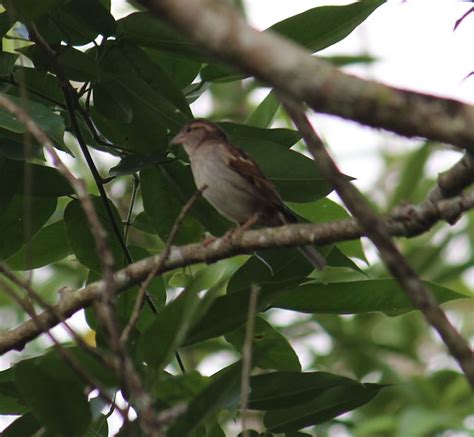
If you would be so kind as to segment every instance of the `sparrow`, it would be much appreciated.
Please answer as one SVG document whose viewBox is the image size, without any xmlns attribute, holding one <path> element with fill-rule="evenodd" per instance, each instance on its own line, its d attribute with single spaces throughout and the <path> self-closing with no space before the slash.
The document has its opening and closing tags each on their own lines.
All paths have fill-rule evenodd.
<svg viewBox="0 0 474 437">
<path fill-rule="evenodd" d="M 193 176 L 197 188 L 201 190 L 204 198 L 208 201 L 225 217 L 245 229 L 255 224 L 261 226 L 273 227 L 298 222 L 297 217 L 286 207 L 273 184 L 264 174 L 256 162 L 244 151 L 230 142 L 226 134 L 217 124 L 205 119 L 195 119 L 186 123 L 175 137 L 171 140 L 171 144 L 181 144 L 189 157 Z M 322 270 L 326 264 L 324 257 L 311 245 L 305 245 L 298 248 L 316 269 Z"/>
</svg>

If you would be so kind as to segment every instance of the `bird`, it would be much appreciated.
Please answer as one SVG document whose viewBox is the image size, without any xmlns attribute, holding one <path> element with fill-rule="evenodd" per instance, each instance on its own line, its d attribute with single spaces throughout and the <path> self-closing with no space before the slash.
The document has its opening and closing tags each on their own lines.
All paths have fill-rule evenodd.
<svg viewBox="0 0 474 437">
<path fill-rule="evenodd" d="M 202 196 L 222 215 L 243 229 L 254 225 L 272 227 L 298 222 L 298 218 L 286 207 L 272 182 L 268 179 L 255 161 L 245 151 L 231 143 L 225 131 L 217 124 L 207 119 L 197 118 L 186 123 L 172 140 L 171 144 L 181 144 L 189 158 L 192 172 L 197 189 L 202 190 Z M 316 269 L 321 270 L 327 265 L 323 256 L 311 245 L 298 246 L 300 251 Z"/>
</svg>

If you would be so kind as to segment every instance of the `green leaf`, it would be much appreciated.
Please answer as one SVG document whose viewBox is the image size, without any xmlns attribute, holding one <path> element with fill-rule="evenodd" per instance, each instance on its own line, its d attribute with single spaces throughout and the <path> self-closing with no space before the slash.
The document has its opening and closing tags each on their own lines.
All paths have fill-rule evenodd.
<svg viewBox="0 0 474 437">
<path fill-rule="evenodd" d="M 208 310 L 202 317 L 193 327 L 184 343 L 185 345 L 189 345 L 230 333 L 244 324 L 247 318 L 249 297 L 249 292 L 246 290 L 239 292 L 217 297 L 210 305 Z M 271 292 L 261 293 L 260 291 L 257 310 L 261 311 L 265 309 L 271 301 Z"/>
<path fill-rule="evenodd" d="M 267 412 L 264 417 L 264 424 L 270 431 L 278 433 L 289 431 L 295 431 L 308 426 L 315 425 L 328 421 L 344 413 L 355 409 L 371 401 L 383 387 L 376 384 L 345 384 L 341 386 L 335 386 L 321 393 L 314 399 L 306 403 L 282 409 Z"/>
<path fill-rule="evenodd" d="M 13 96 L 6 96 L 14 103 L 24 109 L 28 114 L 41 128 L 48 136 L 51 140 L 60 145 L 64 145 L 64 123 L 63 119 L 52 111 L 52 109 L 44 105 L 30 100 L 26 102 L 24 99 Z M 27 132 L 24 124 L 17 120 L 15 116 L 14 116 L 3 108 L 0 108 L 0 127 L 2 127 L 13 132 L 23 134 Z"/>
<path fill-rule="evenodd" d="M 343 39 L 348 35 L 359 25 L 377 8 L 386 0 L 365 0 L 342 6 L 324 6 L 311 9 L 286 19 L 273 25 L 264 31 L 273 31 L 303 46 L 312 52 L 316 52 L 336 43 Z M 201 72 L 202 80 L 223 82 L 241 80 L 248 76 L 225 64 L 209 64 Z M 344 64 L 347 60 L 335 58 L 334 63 L 340 62 Z"/>
<path fill-rule="evenodd" d="M 14 11 L 9 10 L 1 13 L 0 14 L 0 36 L 3 37 L 10 29 L 17 20 L 17 18 L 13 12 Z"/>
<path fill-rule="evenodd" d="M 313 223 L 321 223 L 352 218 L 350 215 L 342 206 L 329 199 L 325 198 L 308 203 L 290 203 L 287 205 L 300 216 Z M 351 257 L 355 257 L 364 261 L 367 262 L 360 239 L 350 241 L 337 243 L 337 247 L 346 255 Z"/>
<path fill-rule="evenodd" d="M 159 64 L 152 62 L 146 53 L 138 47 L 132 44 L 122 44 L 121 48 L 124 55 L 131 65 L 133 65 L 138 75 L 155 91 L 164 99 L 173 105 L 187 116 L 192 117 L 192 112 L 181 90 L 174 80 L 167 72 L 163 70 Z"/>
<path fill-rule="evenodd" d="M 43 228 L 36 234 L 28 245 L 23 247 L 6 261 L 9 266 L 12 270 L 25 270 L 34 269 L 48 265 L 67 257 L 71 252 L 67 238 L 64 221 L 62 220 Z"/>
<path fill-rule="evenodd" d="M 30 91 L 29 96 L 31 99 L 35 99 L 44 105 L 48 105 L 49 106 L 57 104 L 64 104 L 64 98 L 61 89 L 55 76 L 41 72 L 33 68 L 29 68 L 21 66 L 15 66 L 13 73 L 13 78 L 16 83 L 21 83 Z M 38 96 L 38 94 L 45 97 L 43 98 Z"/>
<path fill-rule="evenodd" d="M 3 52 L 0 52 L 0 77 L 7 76 L 9 76 L 12 72 L 16 61 L 19 55 L 1 51 Z"/>
<path fill-rule="evenodd" d="M 159 67 L 149 61 L 139 48 L 123 42 L 111 42 L 106 47 L 106 51 L 101 61 L 101 67 L 106 75 L 104 78 L 114 78 L 114 85 L 122 88 L 124 94 L 132 105 L 132 111 L 135 117 L 141 116 L 135 111 L 147 112 L 151 125 L 156 124 L 164 131 L 171 128 L 178 130 L 190 116 L 181 111 L 177 111 L 176 100 L 181 92 L 176 86 L 173 90 L 170 81 L 162 87 L 155 79 Z M 187 106 L 183 96 L 179 109 Z M 175 99 L 172 103 L 169 99 L 171 95 Z M 166 74 L 160 70 L 162 79 Z M 166 86 L 170 86 L 169 90 L 165 91 Z"/>
<path fill-rule="evenodd" d="M 66 78 L 76 81 L 83 82 L 96 80 L 100 70 L 96 62 L 91 53 L 84 52 L 69 46 L 60 46 L 56 51 L 56 59 Z M 51 69 L 49 60 L 45 58 L 42 50 L 36 45 L 31 45 L 17 50 L 32 60 L 37 70 L 43 73 Z"/>
<path fill-rule="evenodd" d="M 271 141 L 269 135 L 265 135 L 266 130 L 248 126 L 244 127 L 231 123 L 219 123 L 228 134 L 232 143 L 240 147 L 250 154 L 257 162 L 266 176 L 274 183 L 281 196 L 285 201 L 302 202 L 312 201 L 323 197 L 329 193 L 331 189 L 323 177 L 319 173 L 313 161 L 302 154 L 290 149 L 282 143 L 287 132 L 283 131 L 281 141 L 278 137 L 279 132 L 271 132 L 273 137 Z"/>
<path fill-rule="evenodd" d="M 296 404 L 305 403 L 314 399 L 319 395 L 334 387 L 352 387 L 361 385 L 359 382 L 345 377 L 325 372 L 301 372 L 279 371 L 253 376 L 250 379 L 251 393 L 249 399 L 249 408 L 257 410 L 262 410 L 271 411 L 294 406 Z"/>
<path fill-rule="evenodd" d="M 189 58 L 190 57 L 198 60 L 205 59 L 202 55 L 197 52 L 195 46 L 184 38 L 180 36 L 177 32 L 148 12 L 138 12 L 129 15 L 118 21 L 117 36 L 123 40 L 130 41 L 143 46 L 157 49 Z"/>
<path fill-rule="evenodd" d="M 145 108 L 141 107 L 134 101 L 129 101 L 131 109 L 133 113 L 133 118 L 130 124 L 108 118 L 109 114 L 106 116 L 100 112 L 94 107 L 91 108 L 91 115 L 94 122 L 102 134 L 113 143 L 128 150 L 137 152 L 143 156 L 165 156 L 168 145 L 168 137 L 165 129 L 157 123 L 153 114 Z M 94 146 L 99 149 L 102 146 Z"/>
<path fill-rule="evenodd" d="M 21 194 L 27 191 L 35 197 L 59 197 L 68 195 L 74 193 L 73 189 L 64 177 L 54 168 L 46 166 L 21 162 L 22 161 L 9 160 L 0 161 L 0 206 L 2 200 L 6 195 L 16 193 Z M 30 180 L 30 187 L 26 190 L 25 186 L 26 174 Z"/>
<path fill-rule="evenodd" d="M 188 402 L 192 400 L 201 391 L 205 388 L 209 381 L 209 378 L 203 376 L 195 370 L 192 370 L 182 374 L 173 375 L 163 371 L 155 380 L 153 386 L 150 391 L 157 399 L 167 404 L 174 405 L 183 401 Z"/>
<path fill-rule="evenodd" d="M 239 399 L 240 391 L 241 363 L 239 362 L 228 367 L 213 375 L 209 384 L 191 401 L 185 414 L 169 428 L 167 435 L 170 437 L 185 437 L 190 436 L 193 431 L 206 420 L 224 408 L 228 408 L 237 404 Z"/>
<path fill-rule="evenodd" d="M 131 316 L 141 283 L 128 289 L 126 293 L 122 293 L 117 297 L 116 310 L 118 320 L 122 327 L 125 327 Z M 148 294 L 153 301 L 156 307 L 160 310 L 165 306 L 167 297 L 165 284 L 162 276 L 157 276 L 151 280 L 146 290 Z M 150 327 L 152 323 L 156 320 L 156 315 L 147 303 L 142 309 L 136 328 L 138 332 L 143 332 Z M 133 261 L 136 262 L 152 255 L 142 247 L 131 246 L 129 248 Z"/>
<path fill-rule="evenodd" d="M 22 397 L 15 383 L 15 376 L 12 368 L 9 368 L 0 372 L 0 414 L 7 415 L 5 414 L 14 415 L 22 414 L 28 411 L 28 408 L 23 401 Z"/>
<path fill-rule="evenodd" d="M 66 372 L 55 372 L 56 366 L 48 368 L 46 362 L 28 360 L 18 363 L 15 367 L 16 383 L 25 401 L 31 408 L 34 415 L 50 432 L 62 435 L 79 436 L 87 429 L 91 420 L 89 407 L 82 387 L 77 382 L 75 374 L 70 375 Z"/>
<path fill-rule="evenodd" d="M 426 141 L 422 146 L 418 148 L 413 152 L 404 160 L 402 169 L 394 192 L 391 198 L 387 209 L 390 210 L 396 205 L 402 201 L 408 202 L 417 200 L 414 196 L 421 181 L 424 168 L 428 159 L 431 155 L 433 145 Z"/>
<path fill-rule="evenodd" d="M 178 56 L 158 50 L 152 49 L 146 49 L 145 51 L 153 62 L 158 65 L 170 76 L 180 89 L 182 89 L 191 84 L 201 70 L 202 63 L 196 61 Z"/>
<path fill-rule="evenodd" d="M 194 314 L 199 304 L 199 299 L 196 293 L 188 290 L 185 290 L 173 301 L 166 306 L 158 315 L 150 327 L 140 336 L 139 345 L 140 356 L 156 371 L 163 369 L 168 363 L 182 342 L 189 329 Z"/>
<path fill-rule="evenodd" d="M 128 155 L 121 159 L 119 163 L 114 167 L 109 170 L 109 176 L 120 176 L 133 174 L 145 168 L 158 164 L 168 163 L 170 160 L 164 155 L 162 151 L 159 151 L 154 153 L 140 154 Z"/>
<path fill-rule="evenodd" d="M 43 0 L 39 2 L 35 0 L 15 0 L 14 5 L 14 10 L 18 16 L 21 21 L 34 21 L 41 17 L 45 15 L 50 11 L 59 6 L 59 5 L 64 0 Z"/>
<path fill-rule="evenodd" d="M 14 194 L 6 203 L 1 202 L 0 213 L 0 259 L 5 259 L 17 252 L 27 241 L 28 237 L 33 237 L 55 211 L 58 199 L 50 197 L 41 198 L 36 197 L 25 198 L 19 194 Z M 29 210 L 31 215 L 27 221 L 26 217 Z M 25 223 L 28 223 L 29 230 L 27 232 Z M 28 209 L 24 208 L 28 205 Z"/>
<path fill-rule="evenodd" d="M 308 313 L 331 314 L 353 314 L 373 312 L 382 312 L 390 316 L 398 315 L 415 310 L 396 280 L 392 279 L 373 279 L 371 280 L 356 281 L 322 284 L 316 283 L 306 284 L 283 292 L 274 298 L 272 303 L 273 307 Z M 439 303 L 443 303 L 452 300 L 466 298 L 466 296 L 433 283 L 423 281 L 424 285 L 432 292 Z"/>
<path fill-rule="evenodd" d="M 107 80 L 101 81 L 95 85 L 93 89 L 94 105 L 97 110 L 105 116 L 113 120 L 125 123 L 130 123 L 133 118 L 132 106 L 129 100 L 125 95 L 121 86 L 116 86 L 112 77 Z"/>
<path fill-rule="evenodd" d="M 2 431 L 2 437 L 7 437 L 30 436 L 34 435 L 39 432 L 42 427 L 41 423 L 37 420 L 33 414 L 29 412 L 25 414 L 17 419 L 6 428 Z"/>
<path fill-rule="evenodd" d="M 90 228 L 90 224 L 85 215 L 79 201 L 73 200 L 66 207 L 64 214 L 64 220 L 69 244 L 78 261 L 88 268 L 97 272 L 101 272 L 101 263 Z M 107 244 L 114 257 L 115 266 L 118 268 L 124 267 L 126 263 L 120 244 L 111 224 L 109 218 L 102 201 L 99 197 L 92 197 L 94 208 L 107 234 Z M 115 221 L 121 230 L 121 219 L 113 203 L 109 202 Z"/>
<path fill-rule="evenodd" d="M 72 47 L 67 47 L 60 50 L 57 56 L 57 61 L 62 68 L 67 78 L 72 79 L 70 80 L 83 82 L 96 80 L 96 79 L 99 74 L 99 69 L 96 60 L 89 54 L 76 49 Z"/>
<path fill-rule="evenodd" d="M 25 160 L 35 158 L 42 160 L 44 160 L 43 149 L 37 145 L 27 145 L 22 142 L 10 137 L 18 136 L 22 140 L 25 138 L 20 135 L 12 134 L 13 133 L 3 130 L 5 129 L 0 129 L 0 158 L 3 157 L 12 160 Z"/>
<path fill-rule="evenodd" d="M 254 332 L 252 338 L 252 344 L 253 354 L 256 358 L 253 362 L 254 366 L 264 369 L 286 370 L 301 371 L 301 366 L 298 357 L 288 341 L 288 340 L 266 321 L 260 317 L 256 317 Z M 232 344 L 237 351 L 241 352 L 244 344 L 245 339 L 246 325 L 236 330 L 225 336 L 226 340 Z"/>
<path fill-rule="evenodd" d="M 41 35 L 50 43 L 57 43 L 64 41 L 74 46 L 79 46 L 84 45 L 95 40 L 98 35 L 110 36 L 114 34 L 116 29 L 116 23 L 113 17 L 101 1 L 93 0 L 70 0 L 68 1 L 63 1 L 60 6 L 51 10 L 49 15 L 43 17 L 36 24 Z"/>
<path fill-rule="evenodd" d="M 157 233 L 164 242 L 167 239 L 185 201 L 181 199 L 181 191 L 175 180 L 171 179 L 166 170 L 168 165 L 143 169 L 140 173 L 140 177 L 144 208 L 147 215 Z M 176 243 L 181 243 L 193 241 L 200 238 L 203 232 L 201 226 L 189 213 L 184 219 L 181 225 L 176 238 Z"/>
<path fill-rule="evenodd" d="M 280 106 L 280 102 L 273 92 L 272 90 L 263 100 L 246 120 L 246 124 L 257 127 L 265 128 L 270 127 L 275 117 Z"/>
<path fill-rule="evenodd" d="M 283 36 L 296 42 L 313 52 L 321 50 L 343 39 L 348 35 L 359 25 L 377 8 L 385 2 L 385 0 L 366 0 L 343 6 L 324 6 L 311 9 L 286 19 L 271 26 L 269 30 L 276 32 Z"/>
</svg>

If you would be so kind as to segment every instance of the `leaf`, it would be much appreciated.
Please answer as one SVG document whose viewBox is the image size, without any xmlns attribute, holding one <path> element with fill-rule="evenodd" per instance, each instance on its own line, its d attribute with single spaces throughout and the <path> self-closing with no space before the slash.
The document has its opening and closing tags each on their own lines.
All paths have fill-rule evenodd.
<svg viewBox="0 0 474 437">
<path fill-rule="evenodd" d="M 270 431 L 278 433 L 288 431 L 295 431 L 308 426 L 315 425 L 328 421 L 344 413 L 355 409 L 369 402 L 376 396 L 383 386 L 375 384 L 359 384 L 361 385 L 334 387 L 321 394 L 315 399 L 304 404 L 279 410 L 271 411 L 265 414 L 264 419 L 264 424 Z"/>
<path fill-rule="evenodd" d="M 332 45 L 345 38 L 377 8 L 386 0 L 365 0 L 342 6 L 325 6 L 313 8 L 277 23 L 265 30 L 275 32 L 299 44 L 314 53 Z M 233 81 L 243 79 L 249 75 L 239 72 L 226 64 L 209 64 L 201 72 L 202 79 L 208 81 Z"/>
<path fill-rule="evenodd" d="M 52 109 L 44 105 L 30 100 L 26 102 L 24 99 L 13 96 L 7 96 L 11 101 L 25 110 L 28 114 L 41 128 L 48 136 L 53 141 L 60 146 L 64 145 L 64 123 L 63 119 L 52 111 Z M 0 108 L 0 127 L 2 127 L 13 132 L 23 134 L 27 131 L 23 123 L 17 120 L 15 116 L 10 113 L 3 108 Z"/>
<path fill-rule="evenodd" d="M 153 48 L 188 58 L 201 59 L 206 59 L 196 51 L 195 45 L 189 42 L 170 27 L 148 12 L 137 12 L 129 15 L 118 21 L 117 37 L 126 41 L 130 41 L 145 47 Z"/>
<path fill-rule="evenodd" d="M 132 44 L 122 44 L 121 48 L 124 55 L 137 72 L 140 77 L 155 91 L 163 98 L 180 110 L 184 114 L 192 118 L 192 112 L 181 90 L 174 80 L 167 72 L 163 70 L 159 64 L 153 63 L 146 53 L 138 47 Z"/>
<path fill-rule="evenodd" d="M 97 110 L 110 119 L 125 123 L 129 123 L 132 121 L 133 117 L 132 107 L 128 98 L 124 96 L 122 88 L 119 86 L 114 86 L 114 79 L 112 79 L 101 81 L 95 85 L 93 89 L 94 105 Z"/>
<path fill-rule="evenodd" d="M 28 237 L 33 237 L 55 211 L 58 199 L 50 197 L 41 198 L 37 197 L 25 198 L 19 194 L 15 194 L 6 202 L 2 202 L 0 209 L 0 259 L 5 259 L 17 252 L 27 241 Z M 24 217 L 30 210 L 30 216 L 28 220 Z M 25 230 L 25 220 L 28 224 L 29 230 Z M 27 210 L 25 205 L 29 205 Z"/>
<path fill-rule="evenodd" d="M 313 52 L 319 51 L 343 39 L 348 35 L 372 13 L 377 8 L 385 2 L 385 0 L 366 0 L 342 6 L 324 6 L 311 9 L 281 21 L 271 26 L 268 30 L 274 31 L 285 37 L 298 43 Z"/>
<path fill-rule="evenodd" d="M 64 212 L 64 220 L 69 244 L 78 261 L 88 268 L 97 272 L 101 272 L 101 267 L 100 256 L 97 252 L 94 239 L 90 230 L 90 225 L 84 213 L 80 201 L 74 200 L 68 203 Z M 120 244 L 111 224 L 109 218 L 102 201 L 99 197 L 92 197 L 92 201 L 96 212 L 107 235 L 107 244 L 113 255 L 116 268 L 123 268 L 126 264 Z M 113 203 L 109 202 L 115 221 L 121 230 L 121 220 Z"/>
<path fill-rule="evenodd" d="M 13 78 L 15 82 L 24 84 L 25 88 L 31 91 L 29 98 L 37 100 L 44 105 L 55 105 L 57 101 L 57 104 L 64 105 L 64 98 L 61 89 L 55 76 L 41 72 L 33 68 L 29 68 L 21 66 L 15 66 L 13 73 Z M 46 98 L 39 97 L 38 94 L 43 96 Z"/>
<path fill-rule="evenodd" d="M 265 128 L 270 127 L 275 117 L 280 106 L 280 102 L 273 92 L 272 90 L 263 100 L 246 120 L 246 124 L 257 127 Z"/>
<path fill-rule="evenodd" d="M 145 51 L 151 60 L 156 64 L 157 64 L 170 76 L 180 89 L 182 89 L 191 84 L 199 73 L 201 69 L 202 64 L 191 59 L 173 55 L 173 54 L 153 49 L 145 49 Z"/>
<path fill-rule="evenodd" d="M 138 117 L 135 108 L 141 107 L 142 112 L 148 112 L 151 123 L 157 124 L 161 129 L 166 130 L 172 128 L 178 130 L 190 116 L 177 110 L 177 106 L 168 100 L 172 94 L 175 98 L 181 91 L 171 88 L 172 81 L 167 82 L 171 90 L 165 91 L 166 82 L 162 88 L 156 83 L 156 79 L 151 79 L 160 68 L 146 59 L 146 55 L 142 54 L 140 49 L 124 42 L 116 43 L 111 42 L 106 47 L 106 51 L 100 64 L 106 75 L 114 78 L 114 85 L 119 86 L 132 104 L 132 109 L 134 116 Z M 181 107 L 187 104 L 183 97 Z M 160 70 L 163 78 L 166 75 Z"/>
<path fill-rule="evenodd" d="M 306 284 L 283 292 L 276 296 L 272 303 L 273 307 L 308 313 L 331 314 L 353 314 L 373 312 L 382 312 L 391 316 L 398 315 L 415 310 L 395 279 L 373 279 L 371 280 L 355 281 L 323 284 L 317 283 Z M 443 303 L 451 300 L 465 298 L 466 296 L 433 283 L 423 281 L 424 285 L 430 289 L 439 303 Z"/>
<path fill-rule="evenodd" d="M 30 411 L 22 416 L 19 417 L 6 428 L 2 431 L 2 437 L 14 437 L 30 435 L 29 436 L 35 435 L 42 428 L 41 424 Z"/>
<path fill-rule="evenodd" d="M 253 356 L 257 358 L 253 362 L 254 366 L 264 369 L 287 370 L 301 371 L 301 366 L 297 355 L 286 338 L 281 334 L 271 325 L 261 317 L 256 317 L 254 332 L 252 338 L 252 348 L 254 351 Z M 241 352 L 243 347 L 245 338 L 246 325 L 236 330 L 225 336 L 226 340 L 232 344 L 237 351 Z"/>
<path fill-rule="evenodd" d="M 156 232 L 164 242 L 167 239 L 184 203 L 180 195 L 180 189 L 174 180 L 170 179 L 165 166 L 159 166 L 141 170 L 140 177 L 144 208 L 147 215 Z M 176 238 L 176 242 L 179 243 L 194 241 L 202 236 L 202 229 L 198 222 L 191 216 L 187 215 L 184 219 L 181 225 Z"/>
<path fill-rule="evenodd" d="M 45 15 L 54 8 L 58 7 L 62 0 L 43 0 L 39 2 L 35 0 L 15 0 L 14 7 L 14 11 L 18 16 L 21 21 L 34 21 L 41 17 Z"/>
<path fill-rule="evenodd" d="M 156 371 L 163 369 L 171 359 L 173 355 L 184 339 L 199 303 L 199 299 L 196 293 L 185 290 L 173 301 L 166 306 L 158 315 L 150 327 L 140 336 L 138 345 L 141 357 Z"/>
<path fill-rule="evenodd" d="M 217 373 L 213 375 L 210 383 L 191 401 L 185 414 L 169 428 L 167 435 L 170 437 L 185 437 L 190 436 L 192 432 L 208 418 L 212 416 L 224 408 L 228 408 L 236 405 L 239 399 L 240 389 L 241 363 L 239 362 L 229 366 Z"/>
<path fill-rule="evenodd" d="M 350 387 L 359 386 L 360 383 L 354 380 L 327 372 L 302 372 L 276 371 L 250 377 L 250 383 L 251 391 L 249 399 L 249 408 L 257 410 L 265 410 L 267 411 L 278 410 L 313 400 L 319 395 L 334 387 Z"/>
<path fill-rule="evenodd" d="M 422 179 L 420 176 L 422 173 L 428 159 L 431 156 L 432 146 L 429 142 L 425 142 L 422 146 L 413 151 L 404 161 L 396 188 L 391 198 L 387 209 L 392 211 L 393 207 L 402 201 L 407 202 L 417 200 L 414 196 Z"/>
<path fill-rule="evenodd" d="M 84 45 L 95 40 L 98 35 L 110 36 L 114 34 L 116 29 L 116 23 L 113 17 L 101 1 L 93 0 L 70 0 L 68 1 L 63 1 L 60 6 L 52 10 L 49 15 L 43 17 L 36 24 L 41 35 L 50 43 L 58 43 L 63 40 L 73 46 L 79 46 Z"/>
<path fill-rule="evenodd" d="M 0 413 L 4 415 L 8 414 L 13 415 L 23 414 L 27 412 L 28 408 L 23 401 L 22 397 L 15 383 L 15 376 L 12 368 L 9 368 L 0 372 Z"/>
<path fill-rule="evenodd" d="M 16 193 L 21 194 L 28 191 L 31 195 L 38 197 L 59 197 L 69 195 L 75 192 L 67 181 L 56 169 L 51 167 L 12 160 L 7 159 L 2 163 L 0 160 L 0 205 L 3 198 L 8 194 Z M 26 175 L 30 178 L 30 185 L 27 190 L 25 187 Z"/>
<path fill-rule="evenodd" d="M 15 364 L 15 375 L 16 383 L 23 396 L 23 398 L 31 408 L 34 415 L 50 432 L 62 435 L 80 436 L 88 427 L 91 419 L 88 403 L 82 387 L 66 373 L 57 373 L 50 368 L 46 368 L 45 363 L 28 360 Z"/>
<path fill-rule="evenodd" d="M 13 11 L 9 10 L 1 13 L 0 14 L 0 36 L 3 37 L 10 29 L 17 20 L 17 18 L 13 12 Z"/>
<path fill-rule="evenodd" d="M 19 55 L 1 51 L 3 52 L 0 52 L 0 77 L 5 76 L 9 76 L 12 72 L 16 61 Z"/>
<path fill-rule="evenodd" d="M 287 205 L 299 215 L 313 223 L 321 223 L 347 219 L 351 218 L 350 214 L 341 206 L 335 202 L 327 198 L 323 198 L 315 201 L 302 204 L 300 203 L 290 203 Z M 367 262 L 360 239 L 350 241 L 340 242 L 335 245 L 346 255 L 351 257 L 355 257 L 364 261 Z"/>
<path fill-rule="evenodd" d="M 89 54 L 73 48 L 71 47 L 67 47 L 60 50 L 57 56 L 57 61 L 62 68 L 67 78 L 72 79 L 70 80 L 83 82 L 96 80 L 96 79 L 99 74 L 99 69 L 96 60 Z"/>
<path fill-rule="evenodd" d="M 6 261 L 9 266 L 12 270 L 27 270 L 34 269 L 48 265 L 67 257 L 71 252 L 66 234 L 65 224 L 63 220 L 54 223 L 41 229 L 33 238 L 31 242 L 27 246 L 23 246 L 21 250 L 17 252 Z"/>
<path fill-rule="evenodd" d="M 121 176 L 126 175 L 133 174 L 147 167 L 153 166 L 156 164 L 161 164 L 170 162 L 170 160 L 164 155 L 162 151 L 159 151 L 154 153 L 140 154 L 127 155 L 123 158 L 120 161 L 115 167 L 112 167 L 109 171 L 109 176 Z"/>
<path fill-rule="evenodd" d="M 218 297 L 212 302 L 207 311 L 195 324 L 186 339 L 185 344 L 188 345 L 229 333 L 244 324 L 247 318 L 250 285 L 240 285 L 247 280 L 246 272 L 240 274 L 245 278 L 235 280 L 235 278 L 248 263 L 236 273 L 233 276 L 228 287 L 228 294 Z M 250 279 L 250 283 L 258 285 L 260 289 L 258 297 L 257 307 L 257 311 L 265 310 L 272 301 L 273 296 L 278 290 L 278 286 L 284 287 L 278 281 L 265 283 L 262 276 L 261 278 Z M 298 262 L 302 269 L 306 269 L 311 270 L 311 267 L 306 267 L 304 263 L 299 262 L 299 257 L 298 261 L 292 260 L 295 264 Z M 298 279 L 290 282 L 290 284 L 299 283 L 300 277 Z M 289 268 L 293 271 L 293 265 Z"/>
</svg>

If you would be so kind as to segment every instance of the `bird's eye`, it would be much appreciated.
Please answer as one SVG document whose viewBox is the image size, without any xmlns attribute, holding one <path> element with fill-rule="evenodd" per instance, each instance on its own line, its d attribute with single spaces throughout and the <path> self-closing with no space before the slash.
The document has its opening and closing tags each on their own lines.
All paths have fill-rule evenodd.
<svg viewBox="0 0 474 437">
<path fill-rule="evenodd" d="M 188 126 L 186 130 L 186 132 L 191 132 L 192 128 L 193 127 Z"/>
</svg>

